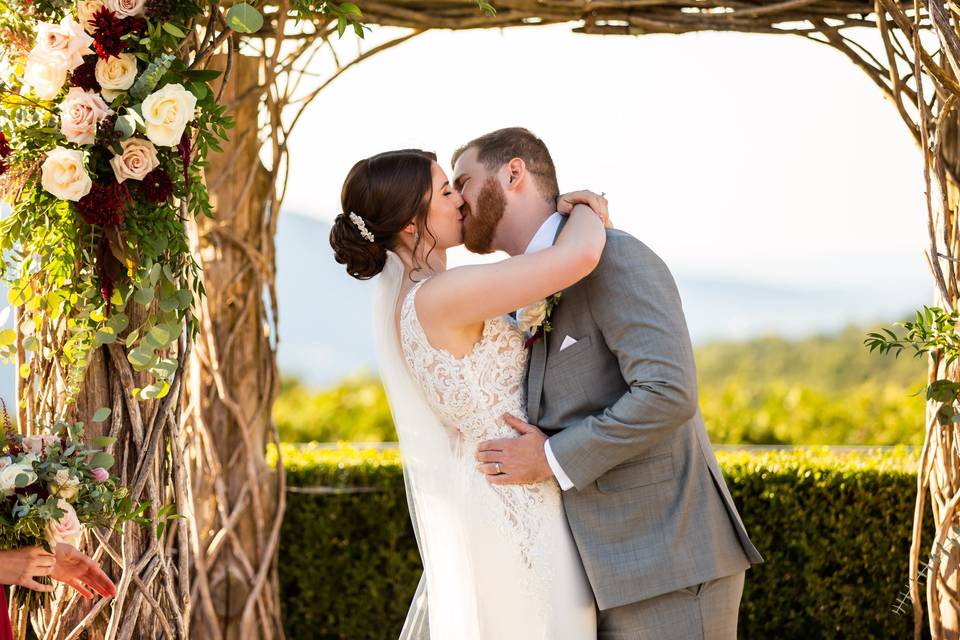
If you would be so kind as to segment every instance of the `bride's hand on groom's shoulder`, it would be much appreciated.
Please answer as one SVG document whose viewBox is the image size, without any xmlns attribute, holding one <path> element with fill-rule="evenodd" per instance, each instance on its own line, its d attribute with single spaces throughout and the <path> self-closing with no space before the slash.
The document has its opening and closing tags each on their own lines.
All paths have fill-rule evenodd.
<svg viewBox="0 0 960 640">
<path fill-rule="evenodd" d="M 547 437 L 539 428 L 507 414 L 504 418 L 505 422 L 519 433 L 519 437 L 498 439 L 481 442 L 478 446 L 476 457 L 478 470 L 485 474 L 488 481 L 494 485 L 533 484 L 554 478 L 553 473 L 547 461 L 544 446 Z"/>
<path fill-rule="evenodd" d="M 569 214 L 577 204 L 583 204 L 591 208 L 603 221 L 606 227 L 612 228 L 613 224 L 610 220 L 608 208 L 608 201 L 602 194 L 600 195 L 588 190 L 581 190 L 560 195 L 557 200 L 557 211 L 564 214 Z"/>
</svg>

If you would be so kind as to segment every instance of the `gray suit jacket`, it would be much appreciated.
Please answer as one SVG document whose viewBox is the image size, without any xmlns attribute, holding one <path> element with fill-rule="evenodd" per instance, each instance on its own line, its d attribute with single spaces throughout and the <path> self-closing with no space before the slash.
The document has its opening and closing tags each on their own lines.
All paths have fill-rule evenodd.
<svg viewBox="0 0 960 640">
<path fill-rule="evenodd" d="M 576 486 L 563 494 L 566 515 L 600 609 L 609 609 L 738 572 L 764 560 L 750 540 L 722 476 L 700 414 L 693 353 L 677 288 L 665 263 L 639 240 L 620 230 L 609 230 L 601 262 L 591 275 L 564 291 L 550 321 L 554 329 L 532 346 L 527 373 L 528 421 L 554 434 L 548 440 L 558 463 Z M 562 340 L 569 335 L 578 342 L 560 352 Z"/>
</svg>

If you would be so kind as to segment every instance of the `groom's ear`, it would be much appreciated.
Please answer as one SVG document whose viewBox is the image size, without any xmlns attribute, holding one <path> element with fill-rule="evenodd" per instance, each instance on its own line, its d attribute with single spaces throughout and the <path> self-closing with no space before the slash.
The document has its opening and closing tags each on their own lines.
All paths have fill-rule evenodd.
<svg viewBox="0 0 960 640">
<path fill-rule="evenodd" d="M 506 181 L 505 189 L 512 190 L 518 189 L 524 181 L 527 174 L 524 160 L 520 158 L 513 158 L 504 166 Z"/>
</svg>

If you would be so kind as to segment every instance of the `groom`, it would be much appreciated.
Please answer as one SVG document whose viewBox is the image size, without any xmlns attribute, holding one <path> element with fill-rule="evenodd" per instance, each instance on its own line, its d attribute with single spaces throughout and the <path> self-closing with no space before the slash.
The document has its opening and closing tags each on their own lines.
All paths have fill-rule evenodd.
<svg viewBox="0 0 960 640">
<path fill-rule="evenodd" d="M 527 373 L 527 408 L 529 424 L 509 416 L 508 421 L 522 436 L 481 443 L 477 453 L 478 466 L 493 484 L 534 483 L 556 478 L 562 489 L 566 515 L 599 607 L 598 640 L 734 640 L 746 568 L 763 561 L 747 534 L 718 466 L 699 411 L 694 359 L 679 295 L 667 266 L 647 246 L 625 232 L 610 229 L 599 267 L 587 278 L 564 291 L 549 321 L 553 329 L 532 343 Z M 542 250 L 552 245 L 566 219 L 557 212 L 558 187 L 554 164 L 544 143 L 524 128 L 510 128 L 491 132 L 463 146 L 453 157 L 455 183 L 464 196 L 464 240 L 468 249 L 479 254 L 499 250 L 515 255 Z"/>
</svg>

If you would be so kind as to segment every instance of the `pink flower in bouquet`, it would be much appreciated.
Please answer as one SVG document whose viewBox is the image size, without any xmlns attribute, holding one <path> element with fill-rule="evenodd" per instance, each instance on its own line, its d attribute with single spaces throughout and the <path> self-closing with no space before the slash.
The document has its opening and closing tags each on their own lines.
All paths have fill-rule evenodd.
<svg viewBox="0 0 960 640">
<path fill-rule="evenodd" d="M 92 474 L 95 480 L 99 482 L 104 482 L 109 479 L 109 472 L 105 469 L 101 467 L 97 467 L 92 470 Z"/>
<path fill-rule="evenodd" d="M 68 141 L 78 144 L 93 144 L 96 137 L 97 124 L 112 112 L 99 94 L 76 87 L 71 87 L 66 97 L 60 106 L 61 131 Z"/>
<path fill-rule="evenodd" d="M 55 548 L 58 543 L 63 542 L 71 545 L 76 548 L 79 547 L 82 530 L 82 526 L 72 505 L 64 499 L 61 498 L 57 500 L 57 507 L 64 511 L 64 515 L 60 518 L 56 520 L 49 520 L 47 527 L 47 537 L 51 547 Z"/>
<path fill-rule="evenodd" d="M 57 436 L 48 434 L 37 434 L 23 437 L 23 445 L 26 450 L 39 456 L 48 453 L 53 446 L 59 444 L 59 439 Z"/>
</svg>

